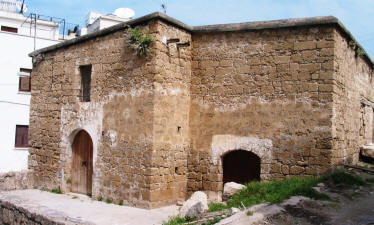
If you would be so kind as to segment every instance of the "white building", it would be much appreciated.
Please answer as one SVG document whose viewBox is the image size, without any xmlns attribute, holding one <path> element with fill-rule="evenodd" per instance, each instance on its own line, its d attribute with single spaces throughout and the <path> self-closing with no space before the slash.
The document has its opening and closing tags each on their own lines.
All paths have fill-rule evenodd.
<svg viewBox="0 0 374 225">
<path fill-rule="evenodd" d="M 55 22 L 42 20 L 37 17 L 27 17 L 17 12 L 16 6 L 21 4 L 15 0 L 0 0 L 0 125 L 0 172 L 17 171 L 27 169 L 28 149 L 27 137 L 29 120 L 30 88 L 30 72 L 32 68 L 31 58 L 27 54 L 37 49 L 45 47 L 60 42 L 59 37 L 59 24 Z"/>
<path fill-rule="evenodd" d="M 85 23 L 86 21 L 86 27 L 82 28 L 81 33 L 81 35 L 88 34 L 96 31 L 101 30 L 119 23 L 129 21 L 135 14 L 135 13 L 132 9 L 126 8 L 118 8 L 111 14 L 104 15 L 94 12 L 90 12 L 87 17 Z"/>
</svg>

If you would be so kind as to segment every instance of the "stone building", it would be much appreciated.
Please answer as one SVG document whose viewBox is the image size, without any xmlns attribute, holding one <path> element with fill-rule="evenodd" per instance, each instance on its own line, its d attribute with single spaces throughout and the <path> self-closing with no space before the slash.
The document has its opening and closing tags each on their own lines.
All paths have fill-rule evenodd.
<svg viewBox="0 0 374 225">
<path fill-rule="evenodd" d="M 33 52 L 32 91 L 30 127 L 30 147 L 29 168 L 33 173 L 35 188 L 46 189 L 61 187 L 63 191 L 72 191 L 112 200 L 139 207 L 150 208 L 171 204 L 198 190 L 206 191 L 210 199 L 219 199 L 224 181 L 246 182 L 255 179 L 267 180 L 298 175 L 322 174 L 338 164 L 358 162 L 360 146 L 373 142 L 373 115 L 374 99 L 373 62 L 344 26 L 334 17 L 325 17 L 191 27 L 160 13 L 154 13 L 106 29 Z M 129 26 L 139 28 L 153 37 L 152 52 L 148 57 L 138 57 L 129 46 L 127 39 Z"/>
</svg>

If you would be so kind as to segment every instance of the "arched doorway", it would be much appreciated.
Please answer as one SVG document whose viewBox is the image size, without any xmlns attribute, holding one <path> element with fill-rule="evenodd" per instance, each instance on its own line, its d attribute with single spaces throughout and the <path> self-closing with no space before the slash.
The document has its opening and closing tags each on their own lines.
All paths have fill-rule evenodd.
<svg viewBox="0 0 374 225">
<path fill-rule="evenodd" d="M 73 153 L 72 162 L 72 192 L 85 194 L 90 195 L 92 194 L 92 185 L 93 163 L 93 143 L 91 137 L 86 131 L 82 130 L 76 134 L 72 146 Z"/>
<path fill-rule="evenodd" d="M 237 151 L 232 151 L 223 156 L 222 160 L 223 164 L 223 185 L 227 182 L 234 182 L 242 184 L 245 184 L 251 181 L 260 180 L 261 166 L 261 161 L 259 157 L 255 154 L 251 152 L 242 150 L 235 150 Z"/>
</svg>

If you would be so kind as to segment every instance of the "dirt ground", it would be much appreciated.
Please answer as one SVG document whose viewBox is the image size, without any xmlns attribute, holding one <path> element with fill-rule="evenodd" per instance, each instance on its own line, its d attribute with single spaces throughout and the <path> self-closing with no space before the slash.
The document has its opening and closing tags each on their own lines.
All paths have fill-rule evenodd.
<svg viewBox="0 0 374 225">
<path fill-rule="evenodd" d="M 327 185 L 320 190 L 330 196 L 331 201 L 303 200 L 299 204 L 292 206 L 286 206 L 285 211 L 264 219 L 260 224 L 283 225 L 346 225 L 374 225 L 374 185 L 372 182 L 371 184 L 354 188 L 343 188 L 335 187 L 332 185 Z M 366 179 L 370 178 L 374 179 L 374 174 L 369 173 L 356 169 L 349 169 L 354 173 Z"/>
</svg>

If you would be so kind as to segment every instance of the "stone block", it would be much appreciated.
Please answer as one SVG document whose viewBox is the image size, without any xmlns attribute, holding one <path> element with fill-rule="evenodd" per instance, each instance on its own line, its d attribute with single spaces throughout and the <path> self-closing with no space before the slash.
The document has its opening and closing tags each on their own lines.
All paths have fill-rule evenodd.
<svg viewBox="0 0 374 225">
<path fill-rule="evenodd" d="M 315 49 L 317 46 L 316 42 L 312 41 L 305 41 L 303 42 L 295 42 L 294 45 L 294 50 L 306 50 Z"/>
</svg>

